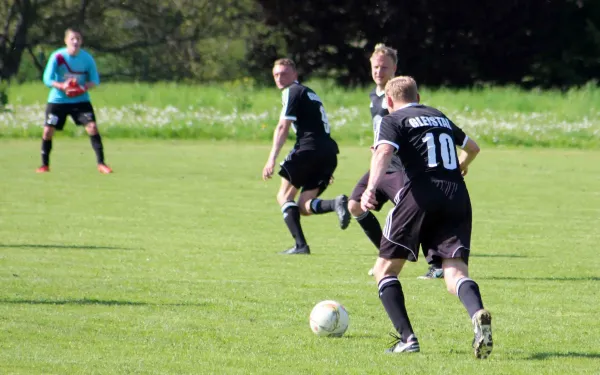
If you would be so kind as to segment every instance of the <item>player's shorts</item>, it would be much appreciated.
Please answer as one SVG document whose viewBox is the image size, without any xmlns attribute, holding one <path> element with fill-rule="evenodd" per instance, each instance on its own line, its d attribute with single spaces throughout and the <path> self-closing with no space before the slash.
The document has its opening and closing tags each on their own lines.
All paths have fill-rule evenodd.
<svg viewBox="0 0 600 375">
<path fill-rule="evenodd" d="M 319 189 L 318 195 L 322 194 L 328 186 L 335 170 L 337 166 L 337 156 L 335 152 L 325 152 L 318 150 L 299 150 L 294 148 L 286 157 L 281 164 L 279 175 L 289 181 L 295 187 L 304 191 Z"/>
<path fill-rule="evenodd" d="M 77 126 L 86 125 L 91 122 L 96 122 L 94 110 L 90 102 L 81 102 L 79 103 L 47 103 L 45 115 L 45 125 L 53 127 L 57 130 L 63 130 L 67 117 L 70 115 L 74 122 Z"/>
<path fill-rule="evenodd" d="M 464 182 L 455 182 L 435 180 L 416 182 L 411 181 L 399 193 L 396 206 L 390 210 L 384 227 L 379 256 L 388 259 L 406 259 L 410 261 L 417 261 L 419 252 L 419 245 L 423 247 L 423 252 L 427 254 L 427 258 L 438 261 L 442 259 L 461 258 L 467 263 L 469 258 L 472 223 L 472 212 L 469 194 Z"/>
<path fill-rule="evenodd" d="M 404 186 L 404 171 L 396 171 L 396 172 L 386 173 L 376 190 L 376 199 L 378 203 L 375 209 L 376 211 L 380 211 L 383 206 L 388 200 L 395 204 L 394 199 L 399 190 Z M 370 174 L 370 171 L 367 171 L 358 182 L 354 188 L 350 196 L 350 200 L 360 202 L 361 198 L 367 187 Z"/>
</svg>

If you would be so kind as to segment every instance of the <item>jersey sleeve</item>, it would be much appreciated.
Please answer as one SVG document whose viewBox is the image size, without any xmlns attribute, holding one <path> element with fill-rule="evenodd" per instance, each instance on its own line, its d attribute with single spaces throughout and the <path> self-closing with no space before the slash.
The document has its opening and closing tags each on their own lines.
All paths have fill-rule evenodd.
<svg viewBox="0 0 600 375">
<path fill-rule="evenodd" d="M 297 114 L 301 96 L 303 91 L 300 88 L 293 86 L 287 88 L 282 91 L 282 98 L 283 106 L 280 118 L 283 119 L 295 121 L 297 120 Z"/>
<path fill-rule="evenodd" d="M 96 64 L 94 59 L 90 54 L 89 56 L 89 60 L 88 77 L 88 81 L 94 83 L 95 85 L 99 85 L 100 83 L 99 75 L 98 73 Z"/>
<path fill-rule="evenodd" d="M 393 122 L 391 116 L 384 116 L 381 121 L 375 135 L 375 143 L 374 147 L 377 148 L 381 144 L 388 144 L 393 146 L 397 151 L 399 148 L 399 144 L 400 134 L 398 126 Z"/>
<path fill-rule="evenodd" d="M 52 87 L 52 82 L 56 80 L 55 78 L 55 74 L 57 70 L 58 62 L 57 64 L 56 53 L 55 53 L 50 56 L 50 57 L 46 65 L 43 75 L 43 81 L 46 86 L 51 87 Z"/>
<path fill-rule="evenodd" d="M 468 137 L 461 128 L 460 128 L 451 121 L 450 122 L 454 138 L 455 143 L 458 147 L 462 149 L 466 144 L 469 138 Z"/>
</svg>

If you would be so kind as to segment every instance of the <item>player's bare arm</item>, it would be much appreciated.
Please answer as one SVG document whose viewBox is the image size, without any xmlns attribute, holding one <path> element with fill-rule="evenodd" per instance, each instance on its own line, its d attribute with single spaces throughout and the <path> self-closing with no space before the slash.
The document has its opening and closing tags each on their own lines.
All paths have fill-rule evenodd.
<svg viewBox="0 0 600 375">
<path fill-rule="evenodd" d="M 382 143 L 377 146 L 372 156 L 369 181 L 367 188 L 361 199 L 361 206 L 364 211 L 374 209 L 377 204 L 376 197 L 376 188 L 384 176 L 386 171 L 389 166 L 395 150 L 393 145 Z"/>
<path fill-rule="evenodd" d="M 293 121 L 281 118 L 274 131 L 273 140 L 273 145 L 267 161 L 263 170 L 263 179 L 266 180 L 272 177 L 274 170 L 276 160 L 288 136 L 292 122 Z"/>
<path fill-rule="evenodd" d="M 480 151 L 480 149 L 476 142 L 469 138 L 466 143 L 461 152 L 459 158 L 459 162 L 461 173 L 464 177 L 468 172 L 468 167 L 470 164 L 476 157 Z"/>
</svg>

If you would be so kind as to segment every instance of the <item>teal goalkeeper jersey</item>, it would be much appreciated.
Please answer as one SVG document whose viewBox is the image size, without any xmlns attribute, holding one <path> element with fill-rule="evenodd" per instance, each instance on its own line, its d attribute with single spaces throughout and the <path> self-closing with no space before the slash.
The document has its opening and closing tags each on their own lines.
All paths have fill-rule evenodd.
<svg viewBox="0 0 600 375">
<path fill-rule="evenodd" d="M 80 85 L 84 85 L 88 82 L 92 82 L 96 85 L 100 85 L 99 77 L 95 62 L 91 54 L 82 49 L 74 56 L 69 55 L 66 48 L 61 48 L 52 53 L 49 59 L 44 72 L 43 79 L 44 84 L 51 88 L 48 98 L 48 103 L 72 103 L 89 102 L 90 98 L 87 92 L 79 96 L 70 98 L 62 91 L 52 87 L 52 81 L 64 82 L 74 77 Z"/>
</svg>

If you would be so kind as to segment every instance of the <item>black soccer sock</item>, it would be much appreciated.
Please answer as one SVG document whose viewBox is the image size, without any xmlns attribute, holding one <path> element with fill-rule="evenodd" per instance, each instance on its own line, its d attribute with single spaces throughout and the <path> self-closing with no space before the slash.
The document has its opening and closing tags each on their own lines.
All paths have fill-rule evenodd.
<svg viewBox="0 0 600 375">
<path fill-rule="evenodd" d="M 382 230 L 379 222 L 375 215 L 371 211 L 367 211 L 359 216 L 355 218 L 367 236 L 376 247 L 379 250 L 382 237 Z"/>
<path fill-rule="evenodd" d="M 49 166 L 49 162 L 50 154 L 52 147 L 52 139 L 48 140 L 42 139 L 41 152 L 42 165 L 45 166 Z"/>
<path fill-rule="evenodd" d="M 456 291 L 457 295 L 467 310 L 471 318 L 472 318 L 475 313 L 481 309 L 483 309 L 483 304 L 479 288 L 477 283 L 471 279 L 466 277 L 459 280 L 456 285 Z"/>
<path fill-rule="evenodd" d="M 307 245 L 300 222 L 300 214 L 299 209 L 297 205 L 294 201 L 287 201 L 281 208 L 283 215 L 284 220 L 293 238 L 295 239 L 297 247 L 302 247 Z"/>
<path fill-rule="evenodd" d="M 406 309 L 404 296 L 401 285 L 397 277 L 393 276 L 386 276 L 379 283 L 379 296 L 384 307 L 397 332 L 401 335 L 402 340 L 406 343 L 410 336 L 414 334 Z"/>
<path fill-rule="evenodd" d="M 104 157 L 102 140 L 100 134 L 96 134 L 90 136 L 91 145 L 95 152 L 98 164 L 104 164 Z"/>
<path fill-rule="evenodd" d="M 322 200 L 318 198 L 316 198 L 311 201 L 310 206 L 311 211 L 315 214 L 322 214 L 331 212 L 335 210 L 335 200 Z"/>
</svg>

